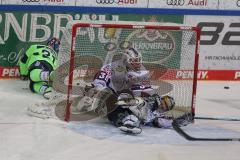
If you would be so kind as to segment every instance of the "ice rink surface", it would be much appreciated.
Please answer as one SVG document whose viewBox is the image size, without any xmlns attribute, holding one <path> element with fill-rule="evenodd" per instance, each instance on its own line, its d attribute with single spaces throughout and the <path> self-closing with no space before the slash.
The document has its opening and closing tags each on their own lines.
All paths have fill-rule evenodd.
<svg viewBox="0 0 240 160">
<path fill-rule="evenodd" d="M 143 128 L 143 133 L 136 136 L 123 134 L 118 130 L 105 121 L 87 122 L 72 122 L 68 123 L 55 119 L 40 119 L 35 117 L 31 117 L 26 114 L 27 107 L 39 101 L 44 100 L 41 96 L 34 94 L 29 91 L 27 82 L 16 80 L 0 80 L 0 160 L 189 160 L 240 160 L 240 142 L 206 142 L 188 141 L 182 137 L 172 129 Z M 198 84 L 196 110 L 196 116 L 202 116 L 233 117 L 240 118 L 240 82 L 212 81 L 200 81 Z M 196 120 L 195 124 L 184 127 L 188 132 L 197 137 L 235 137 L 240 138 L 240 122 Z M 224 86 L 229 86 L 229 89 L 224 89 Z"/>
</svg>

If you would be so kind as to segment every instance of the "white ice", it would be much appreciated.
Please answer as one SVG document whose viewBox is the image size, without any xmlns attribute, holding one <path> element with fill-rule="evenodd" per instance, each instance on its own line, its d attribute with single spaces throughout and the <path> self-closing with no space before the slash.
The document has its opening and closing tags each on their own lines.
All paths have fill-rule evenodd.
<svg viewBox="0 0 240 160">
<path fill-rule="evenodd" d="M 16 80 L 0 80 L 0 160 L 96 160 L 128 160 L 126 159 L 148 160 L 240 160 L 240 142 L 194 142 L 188 141 L 171 129 L 144 128 L 142 134 L 135 136 L 123 134 L 118 130 L 105 121 L 93 122 L 66 123 L 55 119 L 48 119 L 44 120 L 35 117 L 31 117 L 26 114 L 26 110 L 28 106 L 38 101 L 43 100 L 41 96 L 34 94 L 29 91 L 27 82 Z M 240 82 L 200 81 L 198 85 L 196 109 L 196 115 L 201 116 L 234 117 L 240 117 Z M 240 122 L 225 122 L 196 120 L 195 124 L 186 127 L 194 136 L 211 137 L 236 137 L 240 138 Z M 224 89 L 224 86 L 229 86 L 231 89 Z"/>
</svg>

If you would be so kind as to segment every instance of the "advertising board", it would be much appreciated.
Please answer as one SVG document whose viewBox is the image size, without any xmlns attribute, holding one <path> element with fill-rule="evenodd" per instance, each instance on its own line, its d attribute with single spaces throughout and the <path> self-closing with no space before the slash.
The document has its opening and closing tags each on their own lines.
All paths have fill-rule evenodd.
<svg viewBox="0 0 240 160">
<path fill-rule="evenodd" d="M 0 30 L 5 31 L 0 33 L 0 66 L 4 66 L 7 67 L 12 66 L 16 66 L 17 61 L 23 52 L 32 44 L 46 44 L 47 40 L 52 36 L 56 37 L 60 37 L 64 34 L 67 34 L 66 27 L 68 21 L 75 20 L 100 20 L 102 21 L 107 20 L 111 20 L 118 21 L 116 20 L 133 21 L 162 21 L 178 23 L 183 23 L 183 16 L 175 15 L 170 16 L 166 15 L 156 15 L 134 14 L 118 14 L 114 15 L 110 14 L 93 14 L 69 13 L 54 13 L 50 12 L 46 13 L 26 12 L 22 11 L 22 12 L 17 11 L 15 12 L 0 12 Z"/>
<path fill-rule="evenodd" d="M 149 3 L 149 8 L 160 8 L 177 9 L 218 9 L 218 0 L 150 0 Z"/>
<path fill-rule="evenodd" d="M 203 70 L 204 76 L 202 79 L 206 80 L 225 79 L 216 75 L 227 74 L 231 80 L 240 80 L 240 11 L 240 0 L 115 0 L 45 0 L 0 0 L 1 6 L 5 6 L 17 5 L 18 11 L 0 10 L 0 30 L 4 32 L 0 32 L 0 73 L 2 77 L 11 77 L 18 76 L 18 72 L 16 67 L 17 60 L 22 52 L 29 46 L 36 43 L 45 44 L 48 38 L 54 36 L 60 38 L 62 34 L 66 34 L 66 25 L 68 21 L 81 19 L 86 20 L 115 20 L 148 21 L 154 21 L 183 23 L 186 25 L 197 26 L 201 28 L 200 54 L 199 69 Z M 66 6 L 64 10 L 53 11 L 53 10 L 42 11 L 45 5 L 57 5 Z M 160 8 L 166 8 L 166 13 L 159 13 L 153 12 L 152 14 L 145 12 L 141 15 L 141 11 L 147 11 L 143 8 L 149 8 L 156 12 Z M 215 16 L 207 15 L 191 15 L 192 11 L 204 11 L 199 13 L 214 13 Z M 31 10 L 26 12 L 26 5 L 34 5 L 33 7 L 41 8 L 37 11 Z M 96 7 L 90 11 L 85 10 L 85 14 L 78 12 L 78 9 L 82 9 L 85 7 Z M 119 8 L 119 13 L 109 13 L 105 7 L 112 9 Z M 132 7 L 135 13 L 137 9 L 138 14 L 134 14 L 121 12 L 126 10 L 130 12 Z M 181 9 L 186 15 L 173 13 Z M 94 15 L 96 8 L 104 10 Z M 215 11 L 222 11 L 220 15 L 216 15 Z M 189 74 L 183 72 L 183 77 Z M 173 12 L 169 17 L 169 11 Z M 178 79 L 180 72 L 176 75 Z M 41 7 L 35 6 L 40 4 Z"/>
<path fill-rule="evenodd" d="M 200 50 L 199 69 L 223 69 L 236 70 L 240 68 L 240 16 L 218 16 L 216 19 L 216 16 L 185 16 L 185 20 L 184 23 L 189 25 L 198 26 L 201 28 Z"/>
<path fill-rule="evenodd" d="M 81 1 L 76 1 L 76 6 L 80 6 L 82 5 L 90 7 L 121 7 L 125 8 L 123 7 L 140 8 L 147 8 L 148 0 L 85 0 Z"/>
<path fill-rule="evenodd" d="M 222 10 L 240 10 L 240 0 L 219 0 L 219 9 Z"/>
<path fill-rule="evenodd" d="M 55 5 L 60 6 L 58 5 L 65 6 L 75 6 L 75 0 L 2 0 L 2 4 L 9 5 L 53 5 L 53 6 Z"/>
</svg>

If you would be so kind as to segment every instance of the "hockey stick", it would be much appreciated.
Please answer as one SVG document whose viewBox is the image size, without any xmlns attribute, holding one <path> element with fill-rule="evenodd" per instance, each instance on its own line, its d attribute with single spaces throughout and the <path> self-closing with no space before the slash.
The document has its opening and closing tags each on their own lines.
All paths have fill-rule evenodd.
<svg viewBox="0 0 240 160">
<path fill-rule="evenodd" d="M 230 121 L 240 121 L 240 118 L 235 118 L 221 117 L 203 117 L 205 116 L 200 117 L 199 115 L 199 117 L 195 116 L 194 119 L 208 120 L 217 120 Z"/>
<path fill-rule="evenodd" d="M 193 137 L 188 134 L 178 125 L 176 121 L 173 121 L 172 125 L 175 131 L 186 139 L 190 141 L 240 141 L 240 138 L 203 138 Z"/>
</svg>

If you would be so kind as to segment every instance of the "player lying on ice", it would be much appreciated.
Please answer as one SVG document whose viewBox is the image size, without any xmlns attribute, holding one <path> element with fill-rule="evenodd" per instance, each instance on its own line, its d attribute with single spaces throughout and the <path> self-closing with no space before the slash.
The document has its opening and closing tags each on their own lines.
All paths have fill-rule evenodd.
<svg viewBox="0 0 240 160">
<path fill-rule="evenodd" d="M 127 48 L 123 53 L 121 59 L 113 62 L 109 64 L 103 66 L 97 75 L 96 75 L 91 87 L 88 88 L 88 92 L 93 92 L 91 90 L 99 91 L 103 90 L 107 88 L 111 90 L 112 94 L 105 102 L 107 109 L 107 117 L 110 122 L 121 130 L 125 132 L 137 134 L 142 132 L 141 125 L 147 125 L 154 126 L 162 128 L 167 128 L 171 127 L 173 119 L 166 116 L 165 117 L 165 113 L 170 111 L 175 107 L 175 102 L 173 98 L 169 96 L 161 96 L 156 94 L 150 83 L 150 76 L 149 72 L 142 64 L 142 57 L 140 52 L 133 48 Z M 88 102 L 84 103 L 87 104 Z"/>
<path fill-rule="evenodd" d="M 59 48 L 60 42 L 57 38 L 53 38 L 48 41 L 47 45 L 31 45 L 25 53 L 21 57 L 19 61 L 20 78 L 24 80 L 25 80 L 29 79 L 30 81 L 29 87 L 32 92 L 41 94 L 46 98 L 48 98 L 48 94 L 52 91 L 51 83 L 54 71 L 56 69 L 57 65 L 57 55 Z"/>
</svg>

